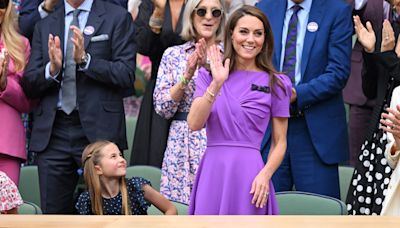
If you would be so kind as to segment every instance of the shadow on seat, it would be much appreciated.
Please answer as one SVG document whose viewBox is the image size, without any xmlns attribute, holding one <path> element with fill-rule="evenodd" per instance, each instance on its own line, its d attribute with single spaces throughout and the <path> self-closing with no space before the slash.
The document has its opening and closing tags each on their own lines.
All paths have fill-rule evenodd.
<svg viewBox="0 0 400 228">
<path fill-rule="evenodd" d="M 188 205 L 173 201 L 171 201 L 174 206 L 176 207 L 178 215 L 187 215 L 188 213 Z M 162 215 L 164 214 L 153 205 L 150 207 L 149 207 L 147 211 L 148 215 Z"/>
<path fill-rule="evenodd" d="M 339 176 L 340 192 L 341 200 L 344 202 L 346 202 L 347 195 L 348 191 L 352 178 L 354 172 L 354 168 L 353 167 L 345 166 L 339 166 Z"/>
<path fill-rule="evenodd" d="M 133 117 L 127 117 L 126 120 L 126 132 L 128 147 L 127 149 L 123 151 L 123 154 L 128 166 L 130 165 L 130 164 L 132 149 L 133 140 L 136 127 L 137 118 Z"/>
<path fill-rule="evenodd" d="M 42 214 L 40 207 L 33 203 L 32 202 L 24 201 L 24 204 L 19 207 L 18 210 L 18 214 L 26 214 L 24 215 L 33 214 Z"/>
<path fill-rule="evenodd" d="M 22 198 L 25 201 L 31 202 L 40 207 L 40 189 L 39 184 L 38 167 L 36 166 L 25 166 L 21 168 L 20 175 L 19 185 L 18 188 Z"/>
<path fill-rule="evenodd" d="M 281 215 L 347 215 L 346 207 L 344 203 L 338 199 L 326 196 L 312 193 L 295 191 L 288 191 L 284 192 L 277 192 L 276 196 L 279 206 Z"/>
<path fill-rule="evenodd" d="M 146 179 L 150 181 L 152 186 L 155 190 L 160 191 L 160 190 L 161 170 L 159 168 L 151 166 L 143 166 L 139 165 L 141 166 L 133 166 L 127 167 L 126 173 L 126 177 L 128 178 L 136 176 L 137 177 L 141 177 Z"/>
</svg>

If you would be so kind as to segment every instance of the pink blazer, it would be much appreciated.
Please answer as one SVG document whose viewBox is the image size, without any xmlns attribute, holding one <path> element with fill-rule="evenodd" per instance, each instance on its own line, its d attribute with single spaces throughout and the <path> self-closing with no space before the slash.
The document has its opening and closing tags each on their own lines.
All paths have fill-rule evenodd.
<svg viewBox="0 0 400 228">
<path fill-rule="evenodd" d="M 7 81 L 6 89 L 0 93 L 0 154 L 7 155 L 25 160 L 26 158 L 25 133 L 21 117 L 21 113 L 30 111 L 31 107 L 31 103 L 26 97 L 20 85 L 20 81 L 23 75 L 23 71 L 19 72 L 15 71 L 14 62 L 10 57 L 10 61 L 8 66 Z M 28 40 L 23 36 L 25 48 L 25 56 L 27 61 L 29 59 L 30 51 L 30 45 Z M 3 43 L 0 39 L 0 48 L 4 47 Z"/>
</svg>

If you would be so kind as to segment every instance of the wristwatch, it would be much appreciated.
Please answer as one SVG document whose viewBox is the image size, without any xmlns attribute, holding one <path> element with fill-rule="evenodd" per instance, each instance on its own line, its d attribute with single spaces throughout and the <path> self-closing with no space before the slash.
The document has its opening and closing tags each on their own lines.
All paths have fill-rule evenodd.
<svg viewBox="0 0 400 228">
<path fill-rule="evenodd" d="M 86 53 L 81 57 L 81 62 L 82 63 L 78 64 L 80 68 L 85 68 L 85 67 L 87 64 L 89 60 L 89 55 L 90 54 Z"/>
</svg>

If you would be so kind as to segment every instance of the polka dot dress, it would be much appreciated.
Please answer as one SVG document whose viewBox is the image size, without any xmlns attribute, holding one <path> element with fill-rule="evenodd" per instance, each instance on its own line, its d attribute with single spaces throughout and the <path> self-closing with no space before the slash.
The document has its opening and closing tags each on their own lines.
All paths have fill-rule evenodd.
<svg viewBox="0 0 400 228">
<path fill-rule="evenodd" d="M 131 208 L 132 214 L 137 215 L 147 215 L 147 209 L 151 204 L 145 200 L 144 196 L 144 192 L 142 189 L 144 185 L 151 185 L 149 181 L 145 179 L 138 177 L 134 177 L 127 180 L 127 184 L 128 194 L 130 201 Z M 121 192 L 116 196 L 109 199 L 103 198 L 103 211 L 104 215 L 122 215 L 122 199 Z M 87 190 L 80 195 L 75 207 L 80 215 L 89 215 L 93 214 L 91 207 L 90 195 Z"/>
<path fill-rule="evenodd" d="M 385 147 L 387 143 L 387 136 L 385 132 L 377 127 L 377 129 L 374 133 L 372 138 L 370 141 L 366 140 L 362 146 L 358 161 L 356 165 L 352 180 L 349 189 L 347 197 L 347 208 L 350 215 L 379 215 L 382 209 L 382 203 L 386 195 L 388 185 L 390 181 L 391 170 L 384 155 Z M 387 103 L 383 105 L 383 109 L 388 108 L 389 98 Z"/>
</svg>

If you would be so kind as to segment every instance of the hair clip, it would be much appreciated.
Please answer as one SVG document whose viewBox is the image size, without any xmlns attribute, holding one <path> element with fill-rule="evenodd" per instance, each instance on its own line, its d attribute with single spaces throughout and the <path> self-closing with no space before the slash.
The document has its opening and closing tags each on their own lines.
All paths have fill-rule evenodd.
<svg viewBox="0 0 400 228">
<path fill-rule="evenodd" d="M 254 84 L 251 85 L 251 90 L 254 91 L 258 91 L 266 93 L 270 93 L 270 87 L 266 86 L 261 86 Z"/>
</svg>

